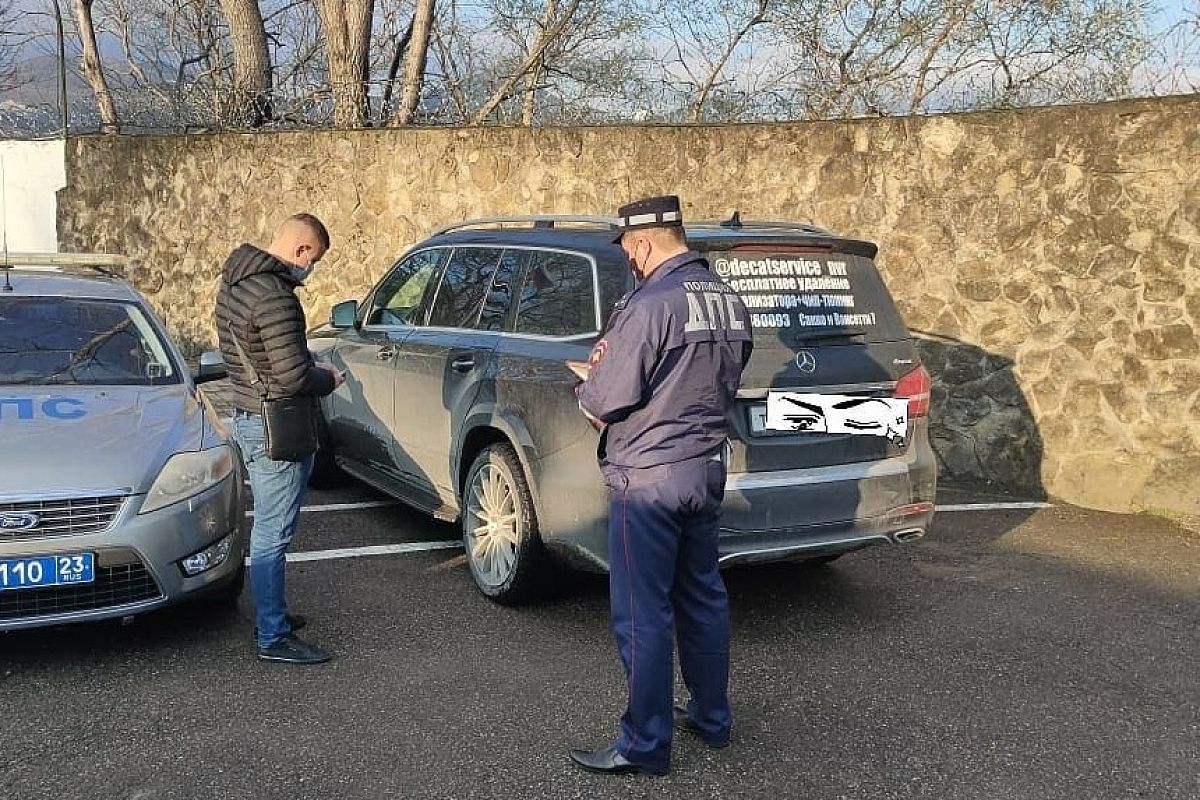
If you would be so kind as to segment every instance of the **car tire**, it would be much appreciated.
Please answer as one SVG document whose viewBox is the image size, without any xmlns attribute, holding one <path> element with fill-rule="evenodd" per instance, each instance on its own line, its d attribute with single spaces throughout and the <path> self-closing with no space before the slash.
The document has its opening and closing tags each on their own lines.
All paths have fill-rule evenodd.
<svg viewBox="0 0 1200 800">
<path fill-rule="evenodd" d="M 515 605 L 534 599 L 543 591 L 548 564 L 539 531 L 531 493 L 520 462 L 513 448 L 506 444 L 493 444 L 480 452 L 469 469 L 463 491 L 462 514 L 463 540 L 472 577 L 479 590 L 491 600 L 504 605 Z"/>
<path fill-rule="evenodd" d="M 322 414 L 317 412 L 318 449 L 314 456 L 313 468 L 309 480 L 309 486 L 316 489 L 326 489 L 337 488 L 348 483 L 348 476 L 336 463 L 332 442 L 327 425 Z"/>
</svg>

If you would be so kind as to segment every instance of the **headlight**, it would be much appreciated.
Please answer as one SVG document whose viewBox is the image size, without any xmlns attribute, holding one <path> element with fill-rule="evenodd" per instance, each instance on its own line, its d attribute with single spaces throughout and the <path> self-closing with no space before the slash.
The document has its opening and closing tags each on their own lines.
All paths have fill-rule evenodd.
<svg viewBox="0 0 1200 800">
<path fill-rule="evenodd" d="M 193 577 L 201 573 L 219 566 L 225 561 L 229 554 L 233 543 L 233 535 L 230 534 L 207 548 L 184 559 L 180 563 L 185 574 L 189 577 Z"/>
<path fill-rule="evenodd" d="M 197 452 L 176 453 L 164 466 L 148 493 L 140 513 L 148 513 L 191 497 L 215 485 L 230 475 L 233 470 L 232 454 L 228 445 L 222 445 L 214 448 Z"/>
</svg>

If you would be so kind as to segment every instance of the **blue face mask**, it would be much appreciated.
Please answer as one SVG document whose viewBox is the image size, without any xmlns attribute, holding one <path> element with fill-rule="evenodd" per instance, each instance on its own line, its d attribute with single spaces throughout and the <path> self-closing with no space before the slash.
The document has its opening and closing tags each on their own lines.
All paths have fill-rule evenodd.
<svg viewBox="0 0 1200 800">
<path fill-rule="evenodd" d="M 294 267 L 292 270 L 293 277 L 298 281 L 302 283 L 313 273 L 315 266 L 311 264 L 306 267 Z"/>
</svg>

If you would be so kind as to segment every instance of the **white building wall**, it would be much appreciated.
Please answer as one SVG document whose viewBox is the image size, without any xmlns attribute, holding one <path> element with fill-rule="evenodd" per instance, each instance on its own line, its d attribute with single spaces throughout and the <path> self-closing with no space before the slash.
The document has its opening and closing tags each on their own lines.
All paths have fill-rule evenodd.
<svg viewBox="0 0 1200 800">
<path fill-rule="evenodd" d="M 0 242 L 4 242 L 9 252 L 58 252 L 56 201 L 56 192 L 65 186 L 64 140 L 41 141 L 0 141 Z"/>
</svg>

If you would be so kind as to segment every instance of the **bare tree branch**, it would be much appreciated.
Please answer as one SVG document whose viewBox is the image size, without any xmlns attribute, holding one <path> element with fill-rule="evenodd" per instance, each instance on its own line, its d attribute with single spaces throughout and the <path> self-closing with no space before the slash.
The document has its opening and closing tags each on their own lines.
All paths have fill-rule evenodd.
<svg viewBox="0 0 1200 800">
<path fill-rule="evenodd" d="M 542 32 L 539 40 L 513 74 L 497 88 L 483 104 L 471 119 L 470 125 L 481 125 L 496 109 L 500 104 L 512 96 L 515 86 L 536 64 L 546 50 L 567 27 L 580 4 L 580 0 L 569 0 L 569 3 L 557 22 L 550 28 Z"/>
</svg>

